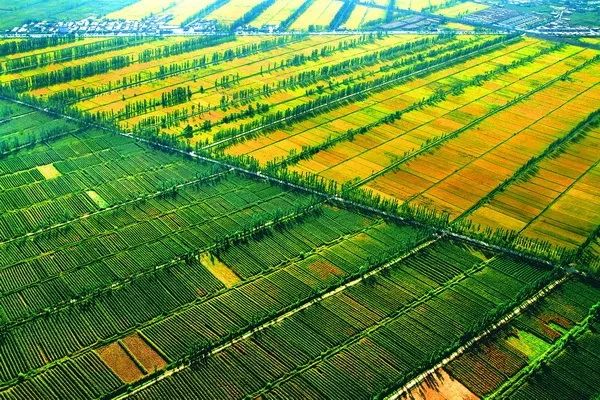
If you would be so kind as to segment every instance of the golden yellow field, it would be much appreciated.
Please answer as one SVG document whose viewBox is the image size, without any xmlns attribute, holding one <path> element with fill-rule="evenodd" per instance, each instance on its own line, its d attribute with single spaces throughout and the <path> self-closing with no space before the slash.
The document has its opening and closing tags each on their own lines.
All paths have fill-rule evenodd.
<svg viewBox="0 0 600 400">
<path fill-rule="evenodd" d="M 139 20 L 150 15 L 166 11 L 172 5 L 173 1 L 171 0 L 140 0 L 132 4 L 119 10 L 112 12 L 105 17 L 112 19 L 120 19 Z"/>
<path fill-rule="evenodd" d="M 426 8 L 434 6 L 439 6 L 445 3 L 447 0 L 396 0 L 396 7 L 403 9 L 407 9 L 415 11 L 420 11 Z"/>
<path fill-rule="evenodd" d="M 315 0 L 309 8 L 291 25 L 290 29 L 295 30 L 308 30 L 310 26 L 319 27 L 327 27 L 331 22 L 338 11 L 344 2 L 337 0 Z"/>
<path fill-rule="evenodd" d="M 231 0 L 223 6 L 217 9 L 205 17 L 206 20 L 214 19 L 224 25 L 231 25 L 235 21 L 240 18 L 246 13 L 261 2 L 261 0 Z"/>
<path fill-rule="evenodd" d="M 374 8 L 368 7 L 361 5 L 357 5 L 354 9 L 352 13 L 347 21 L 343 26 L 350 29 L 357 29 L 361 27 L 365 24 L 371 21 L 382 19 L 385 17 L 385 10 L 378 8 Z"/>
<path fill-rule="evenodd" d="M 277 26 L 294 12 L 298 8 L 299 4 L 297 0 L 277 0 L 273 5 L 269 7 L 255 19 L 250 24 L 251 26 L 260 28 L 266 25 Z"/>
<path fill-rule="evenodd" d="M 211 4 L 215 2 L 215 0 L 178 0 L 174 5 L 167 10 L 168 13 L 173 15 L 173 19 L 169 21 L 171 24 L 178 25 L 182 24 L 185 20 Z"/>
</svg>

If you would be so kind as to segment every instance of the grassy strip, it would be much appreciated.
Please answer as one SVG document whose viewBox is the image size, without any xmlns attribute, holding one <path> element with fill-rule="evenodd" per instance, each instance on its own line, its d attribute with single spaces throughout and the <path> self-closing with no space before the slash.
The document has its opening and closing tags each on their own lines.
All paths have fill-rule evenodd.
<svg viewBox="0 0 600 400">
<path fill-rule="evenodd" d="M 563 351 L 572 345 L 578 337 L 585 333 L 589 328 L 591 324 L 600 321 L 600 301 L 591 307 L 586 318 L 578 323 L 559 339 L 554 344 L 535 360 L 501 385 L 496 391 L 488 396 L 487 399 L 491 400 L 503 398 L 508 398 L 517 391 L 526 380 L 534 376 L 538 371 L 542 371 L 550 367 L 551 362 Z"/>
</svg>

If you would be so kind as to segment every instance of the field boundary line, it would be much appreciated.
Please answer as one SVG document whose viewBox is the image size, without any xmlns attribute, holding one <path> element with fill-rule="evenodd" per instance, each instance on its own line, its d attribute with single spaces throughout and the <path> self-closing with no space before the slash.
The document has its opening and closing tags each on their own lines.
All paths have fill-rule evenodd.
<svg viewBox="0 0 600 400">
<path fill-rule="evenodd" d="M 215 355 L 239 342 L 249 338 L 265 329 L 281 322 L 309 307 L 341 292 L 350 287 L 354 286 L 388 268 L 430 246 L 440 240 L 442 236 L 438 236 L 419 245 L 413 248 L 409 251 L 386 262 L 382 265 L 371 270 L 352 280 L 313 298 L 305 302 L 299 306 L 263 323 L 249 331 L 210 351 L 206 356 L 211 356 Z M 185 364 L 169 370 L 143 383 L 134 389 L 126 393 L 111 398 L 118 400 L 125 399 L 136 393 L 144 390 L 158 382 L 163 380 L 174 374 L 190 367 L 190 364 Z"/>
<path fill-rule="evenodd" d="M 18 99 L 8 98 L 0 95 L 1 98 L 51 114 L 59 116 L 86 126 L 103 130 L 111 134 L 116 134 L 167 152 L 175 153 L 211 164 L 219 165 L 256 179 L 263 180 L 282 186 L 324 198 L 328 201 L 341 204 L 345 206 L 353 207 L 400 222 L 432 229 L 433 226 L 405 218 L 368 205 L 344 198 L 336 194 L 331 194 L 290 182 L 284 180 L 259 171 L 254 171 L 213 158 L 201 155 L 194 151 L 190 151 L 155 142 L 139 136 L 95 123 L 86 121 L 39 106 L 33 105 Z M 535 262 L 550 266 L 556 266 L 553 262 L 501 246 L 493 244 L 447 229 L 442 229 L 434 227 L 439 233 L 487 248 Z"/>
<path fill-rule="evenodd" d="M 30 114 L 35 113 L 35 111 L 34 110 L 30 110 L 24 113 L 11 116 L 8 117 L 4 119 L 0 120 L 0 124 L 2 124 L 21 118 Z"/>
<path fill-rule="evenodd" d="M 455 63 L 461 60 L 491 49 L 505 45 L 513 40 L 523 37 L 522 34 L 468 53 L 444 62 L 434 65 L 425 68 L 393 79 L 356 92 L 334 100 L 332 102 L 319 105 L 309 110 L 304 111 L 297 115 L 286 117 L 232 136 L 209 144 L 202 147 L 202 150 L 206 150 L 251 134 L 288 121 L 293 120 L 301 116 L 312 113 L 323 108 L 327 108 L 355 97 L 357 97 L 389 85 L 394 85 L 395 82 L 408 79 L 419 74 Z"/>
<path fill-rule="evenodd" d="M 28 143 L 24 143 L 16 147 L 4 152 L 0 153 L 0 158 L 3 158 L 9 156 L 29 147 L 32 147 L 38 144 L 46 142 L 53 141 L 77 132 L 82 130 L 81 128 L 77 128 L 70 131 L 68 131 L 43 139 L 36 139 L 36 141 Z"/>
<path fill-rule="evenodd" d="M 457 358 L 468 350 L 473 346 L 513 320 L 524 312 L 527 308 L 543 298 L 557 287 L 571 278 L 571 274 L 567 273 L 568 274 L 552 282 L 530 297 L 498 321 L 489 326 L 482 332 L 461 346 L 451 354 L 439 362 L 434 366 L 423 372 L 411 380 L 399 389 L 384 397 L 387 400 L 399 400 L 413 388 L 425 380 L 429 376 L 435 373 L 438 369 L 442 368 Z"/>
<path fill-rule="evenodd" d="M 458 129 L 445 135 L 440 136 L 439 138 L 392 163 L 381 170 L 357 182 L 349 190 L 359 187 L 393 170 L 399 166 L 423 153 L 436 148 L 447 141 L 456 137 L 490 117 L 499 112 L 505 110 L 537 93 L 551 86 L 558 81 L 562 79 L 561 75 L 525 93 L 514 98 L 505 104 L 494 109 L 470 122 Z M 578 71 L 589 65 L 585 62 L 567 71 L 566 74 L 569 75 Z M 593 63 L 600 59 L 600 55 L 589 59 L 590 63 Z"/>
</svg>

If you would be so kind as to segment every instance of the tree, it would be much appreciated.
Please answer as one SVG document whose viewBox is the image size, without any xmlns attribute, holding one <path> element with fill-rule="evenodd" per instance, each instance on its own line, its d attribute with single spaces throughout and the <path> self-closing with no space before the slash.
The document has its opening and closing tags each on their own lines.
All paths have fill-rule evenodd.
<svg viewBox="0 0 600 400">
<path fill-rule="evenodd" d="M 184 137 L 189 139 L 193 137 L 193 127 L 188 124 L 184 129 L 182 134 L 183 134 Z"/>
</svg>

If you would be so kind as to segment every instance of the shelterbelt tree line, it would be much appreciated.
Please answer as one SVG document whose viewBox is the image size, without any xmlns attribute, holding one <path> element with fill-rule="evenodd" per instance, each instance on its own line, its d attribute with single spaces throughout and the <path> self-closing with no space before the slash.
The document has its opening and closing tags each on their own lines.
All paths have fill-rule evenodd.
<svg viewBox="0 0 600 400">
<path fill-rule="evenodd" d="M 472 397 L 525 398 L 589 398 L 597 395 L 598 286 L 598 137 L 599 55 L 592 49 L 515 35 L 368 35 L 298 35 L 263 37 L 161 37 L 51 41 L 27 38 L 32 44 L 10 47 L 0 59 L 2 94 L 0 109 L 0 398 L 198 398 L 341 398 L 413 398 L 429 390 L 452 390 Z"/>
</svg>

